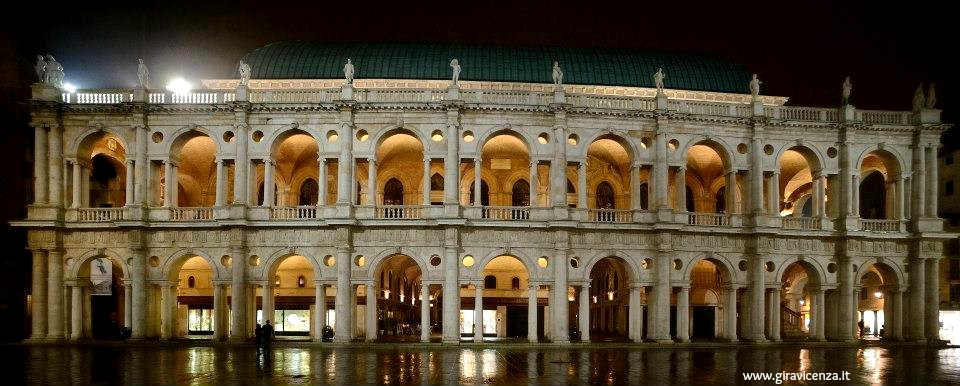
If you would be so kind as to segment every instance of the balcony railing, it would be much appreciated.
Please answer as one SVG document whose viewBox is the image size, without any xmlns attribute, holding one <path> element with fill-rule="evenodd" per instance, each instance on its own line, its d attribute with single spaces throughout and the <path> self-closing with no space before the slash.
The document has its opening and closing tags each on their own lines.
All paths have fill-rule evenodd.
<svg viewBox="0 0 960 386">
<path fill-rule="evenodd" d="M 293 220 L 310 219 L 318 219 L 318 208 L 315 206 L 293 206 L 291 207 L 275 207 L 271 208 L 271 219 Z"/>
<path fill-rule="evenodd" d="M 82 222 L 109 222 L 123 219 L 123 208 L 79 208 L 77 211 L 77 221 Z"/>
<path fill-rule="evenodd" d="M 526 220 L 530 219 L 530 207 L 520 207 L 506 206 L 502 207 L 487 206 L 482 207 L 481 216 L 483 219 L 506 220 Z"/>
<path fill-rule="evenodd" d="M 709 226 L 730 226 L 730 221 L 728 214 L 718 213 L 704 213 L 690 212 L 688 215 L 688 224 L 692 225 Z"/>
<path fill-rule="evenodd" d="M 782 228 L 787 229 L 799 229 L 804 230 L 821 229 L 821 219 L 818 217 L 783 217 L 782 219 L 783 223 Z"/>
<path fill-rule="evenodd" d="M 860 229 L 864 231 L 883 232 L 898 232 L 899 230 L 900 221 L 895 219 L 860 219 Z"/>
<path fill-rule="evenodd" d="M 596 222 L 628 223 L 633 222 L 633 210 L 609 209 L 589 209 L 588 212 L 587 221 Z"/>
<path fill-rule="evenodd" d="M 181 207 L 177 208 L 169 208 L 170 212 L 169 220 L 178 221 L 211 221 L 215 219 L 214 212 L 214 208 L 210 207 Z"/>
<path fill-rule="evenodd" d="M 379 206 L 375 207 L 375 218 L 380 219 L 418 219 L 423 218 L 424 210 L 424 206 L 408 205 L 387 205 L 383 206 Z"/>
</svg>

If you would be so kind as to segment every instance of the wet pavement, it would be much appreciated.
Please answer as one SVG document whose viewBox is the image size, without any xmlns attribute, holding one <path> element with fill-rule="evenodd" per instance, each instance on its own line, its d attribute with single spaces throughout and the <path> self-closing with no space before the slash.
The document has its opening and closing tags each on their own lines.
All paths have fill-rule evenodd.
<svg viewBox="0 0 960 386">
<path fill-rule="evenodd" d="M 931 348 L 919 346 L 862 347 L 844 346 L 707 346 L 675 348 L 616 346 L 563 347 L 512 345 L 483 346 L 397 345 L 380 344 L 337 347 L 280 343 L 274 345 L 269 355 L 258 354 L 253 346 L 215 345 L 184 341 L 166 344 L 89 344 L 70 346 L 36 345 L 0 345 L 5 364 L 3 384 L 128 384 L 132 385 L 241 384 L 539 384 L 548 385 L 615 384 L 718 384 L 743 383 L 743 372 L 850 372 L 850 382 L 821 382 L 825 384 L 874 384 L 878 383 L 911 384 L 960 384 L 960 348 Z"/>
</svg>

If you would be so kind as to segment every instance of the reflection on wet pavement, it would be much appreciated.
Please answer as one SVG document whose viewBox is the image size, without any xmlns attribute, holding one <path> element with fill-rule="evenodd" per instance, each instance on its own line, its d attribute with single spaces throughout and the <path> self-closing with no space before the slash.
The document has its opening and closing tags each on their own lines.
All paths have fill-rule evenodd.
<svg viewBox="0 0 960 386">
<path fill-rule="evenodd" d="M 269 355 L 259 355 L 251 346 L 85 345 L 79 346 L 8 345 L 0 349 L 11 368 L 23 368 L 22 373 L 7 370 L 8 382 L 34 384 L 242 384 L 254 383 L 277 384 L 478 384 L 486 383 L 515 384 L 529 383 L 557 385 L 594 384 L 690 384 L 743 382 L 743 372 L 850 372 L 853 383 L 960 383 L 960 348 L 937 349 L 920 347 L 800 347 L 622 348 L 434 347 L 359 346 L 350 348 L 275 346 Z"/>
</svg>

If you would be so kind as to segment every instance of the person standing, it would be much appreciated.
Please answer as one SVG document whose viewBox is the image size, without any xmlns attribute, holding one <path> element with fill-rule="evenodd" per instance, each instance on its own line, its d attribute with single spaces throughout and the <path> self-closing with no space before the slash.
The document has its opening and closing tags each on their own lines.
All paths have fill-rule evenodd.
<svg viewBox="0 0 960 386">
<path fill-rule="evenodd" d="M 262 326 L 258 323 L 256 323 L 255 332 L 255 339 L 257 351 L 258 355 L 259 354 L 263 345 L 263 330 Z"/>
<path fill-rule="evenodd" d="M 274 331 L 274 327 L 271 325 L 269 320 L 266 320 L 264 325 L 262 328 L 262 345 L 265 355 L 267 354 L 270 349 L 271 339 L 272 341 Z"/>
</svg>

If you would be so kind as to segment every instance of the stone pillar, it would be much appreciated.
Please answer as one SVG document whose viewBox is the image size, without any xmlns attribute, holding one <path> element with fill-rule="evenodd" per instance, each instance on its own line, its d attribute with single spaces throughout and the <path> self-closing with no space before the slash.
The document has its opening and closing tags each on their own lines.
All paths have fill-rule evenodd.
<svg viewBox="0 0 960 386">
<path fill-rule="evenodd" d="M 144 206 L 148 205 L 147 189 L 148 183 L 148 173 L 149 167 L 147 159 L 147 134 L 149 129 L 143 126 L 135 127 L 136 140 L 135 171 L 134 173 L 128 173 L 128 178 L 135 176 L 136 180 L 135 185 L 135 203 Z"/>
<path fill-rule="evenodd" d="M 443 201 L 445 205 L 459 205 L 460 163 L 458 126 L 451 124 L 447 124 L 447 152 L 444 161 L 444 199 Z"/>
<path fill-rule="evenodd" d="M 912 185 L 912 198 L 911 215 L 914 220 L 925 217 L 927 210 L 926 200 L 929 196 L 926 190 L 927 182 L 927 177 L 925 155 L 924 147 L 919 144 L 913 146 L 913 162 Z"/>
<path fill-rule="evenodd" d="M 686 166 L 685 164 L 678 168 L 675 181 L 676 181 L 677 203 L 677 210 L 680 212 L 687 212 L 686 203 L 686 183 L 685 179 L 686 173 Z"/>
<path fill-rule="evenodd" d="M 553 332 L 553 341 L 556 343 L 569 343 L 569 311 L 568 288 L 568 275 L 567 268 L 569 264 L 565 249 L 557 248 L 555 251 L 554 263 L 553 304 L 550 304 L 553 315 L 552 320 Z"/>
<path fill-rule="evenodd" d="M 63 267 L 63 251 L 56 249 L 48 250 L 47 298 L 47 305 L 48 309 L 47 316 L 47 338 L 53 340 L 58 340 L 66 338 L 64 334 L 64 325 L 65 319 L 63 311 L 64 304 Z"/>
<path fill-rule="evenodd" d="M 764 269 L 765 259 L 761 256 L 754 256 L 753 263 L 750 267 L 751 271 L 749 276 L 751 281 L 748 290 L 748 296 L 749 306 L 747 309 L 749 321 L 749 328 L 745 338 L 754 341 L 761 342 L 765 340 L 764 334 L 765 316 L 765 296 L 766 284 L 764 280 Z"/>
<path fill-rule="evenodd" d="M 267 158 L 263 160 L 264 166 L 264 185 L 263 200 L 262 207 L 272 207 L 275 203 L 274 191 L 275 187 L 274 172 L 274 162 L 272 158 Z"/>
<path fill-rule="evenodd" d="M 328 178 L 327 180 L 328 172 L 327 159 L 321 155 L 318 160 L 319 165 L 318 180 L 318 195 L 317 206 L 321 207 L 327 205 Z"/>
<path fill-rule="evenodd" d="M 445 255 L 442 261 L 444 282 L 443 283 L 443 303 L 442 308 L 443 316 L 442 323 L 443 327 L 442 336 L 442 342 L 447 343 L 459 343 L 460 338 L 459 329 L 460 292 L 459 288 L 457 247 L 447 246 L 445 249 Z M 479 194 L 477 197 L 479 203 Z"/>
<path fill-rule="evenodd" d="M 335 308 L 336 324 L 334 341 L 343 343 L 348 342 L 353 339 L 353 325 L 352 314 L 356 304 L 352 304 L 351 267 L 352 264 L 349 247 L 339 247 L 337 250 L 336 267 L 337 265 L 337 285 L 335 297 Z"/>
<path fill-rule="evenodd" d="M 313 342 L 322 342 L 323 334 L 323 328 L 327 325 L 326 284 L 315 283 L 315 314 L 313 324 L 314 336 Z"/>
<path fill-rule="evenodd" d="M 762 144 L 760 138 L 759 133 L 754 133 L 754 137 L 751 142 L 750 156 L 749 185 L 749 192 L 750 212 L 755 215 L 760 215 L 764 212 L 763 203 L 763 183 Z M 753 130 L 758 131 L 762 130 L 761 124 L 756 124 Z M 754 329 L 759 330 L 759 334 L 762 335 L 762 325 Z M 763 307 L 761 307 L 759 312 L 763 313 Z"/>
<path fill-rule="evenodd" d="M 75 284 L 71 286 L 71 296 L 72 300 L 71 305 L 71 328 L 70 332 L 71 336 L 70 339 L 74 341 L 78 340 L 83 337 L 83 306 L 82 297 L 83 288 L 80 284 Z"/>
<path fill-rule="evenodd" d="M 166 207 L 177 207 L 176 195 L 177 190 L 177 179 L 175 163 L 172 159 L 164 160 L 165 184 L 165 188 L 163 206 Z"/>
<path fill-rule="evenodd" d="M 587 199 L 587 180 L 586 161 L 583 161 L 578 164 L 578 174 L 577 197 L 577 208 L 581 208 L 585 209 L 588 208 Z"/>
<path fill-rule="evenodd" d="M 825 341 L 825 321 L 826 303 L 823 289 L 815 289 L 812 297 L 813 307 L 811 307 L 812 312 L 813 324 L 815 325 L 813 338 L 817 341 Z"/>
<path fill-rule="evenodd" d="M 216 188 L 215 197 L 215 206 L 220 207 L 224 206 L 226 202 L 226 192 L 225 185 L 226 177 L 224 171 L 223 159 L 217 158 L 215 162 L 216 164 L 216 183 L 215 190 Z"/>
<path fill-rule="evenodd" d="M 655 136 L 655 162 L 653 166 L 654 179 L 653 188 L 655 192 L 655 208 L 660 209 L 665 209 L 669 208 L 668 181 L 667 146 L 665 137 L 666 135 L 659 127 Z"/>
<path fill-rule="evenodd" d="M 772 288 L 770 292 L 768 307 L 768 334 L 767 338 L 772 341 L 777 342 L 781 341 L 781 333 L 780 329 L 781 319 L 781 296 L 779 288 Z M 801 319 L 801 325 L 803 322 Z"/>
<path fill-rule="evenodd" d="M 160 338 L 163 340 L 168 340 L 174 336 L 177 308 L 177 303 L 176 298 L 177 288 L 176 284 L 166 283 L 159 286 L 161 297 L 161 334 Z"/>
<path fill-rule="evenodd" d="M 812 205 L 812 212 L 813 217 L 820 217 L 824 214 L 823 205 L 824 204 L 823 197 L 823 185 L 824 187 L 823 175 L 818 172 L 813 175 L 812 185 L 812 193 L 811 200 L 813 200 Z"/>
<path fill-rule="evenodd" d="M 666 253 L 660 253 L 657 260 L 654 264 L 657 282 L 654 287 L 653 292 L 652 303 L 650 309 L 652 316 L 648 339 L 649 338 L 660 343 L 667 343 L 672 342 L 669 329 L 670 315 L 670 296 L 672 289 L 670 282 L 670 269 L 671 263 L 669 257 Z"/>
<path fill-rule="evenodd" d="M 925 317 L 925 327 L 926 337 L 928 341 L 939 341 L 939 322 L 940 300 L 939 286 L 940 270 L 939 258 L 925 258 L 926 277 L 933 282 L 929 282 L 925 283 L 926 298 L 924 303 Z M 936 217 L 935 210 L 930 217 Z M 933 187 L 937 184 L 931 184 Z"/>
<path fill-rule="evenodd" d="M 539 285 L 531 282 L 528 289 L 528 341 L 532 343 L 538 342 L 538 335 L 537 331 L 538 325 L 537 314 L 538 303 L 537 294 Z"/>
<path fill-rule="evenodd" d="M 735 170 L 730 170 L 726 172 L 725 179 L 725 209 L 727 214 L 737 213 L 736 203 L 737 187 L 736 179 L 737 171 Z"/>
<path fill-rule="evenodd" d="M 424 156 L 423 161 L 423 167 L 422 188 L 422 205 L 430 206 L 431 202 L 431 185 L 430 181 L 431 175 L 431 158 L 427 156 Z"/>
<path fill-rule="evenodd" d="M 366 205 L 373 206 L 377 205 L 377 160 L 372 157 L 367 159 L 368 169 L 368 175 L 367 198 Z"/>
<path fill-rule="evenodd" d="M 631 205 L 631 209 L 636 210 L 641 210 L 641 203 L 640 190 L 639 188 L 641 184 L 639 175 L 641 166 L 639 162 L 635 162 L 632 166 L 630 170 L 630 183 Z"/>
<path fill-rule="evenodd" d="M 222 341 L 226 339 L 229 328 L 226 321 L 227 307 L 226 285 L 222 283 L 214 283 L 214 339 L 217 341 Z"/>
<path fill-rule="evenodd" d="M 853 329 L 858 321 L 854 314 L 855 305 L 857 301 L 853 294 L 854 290 L 854 276 L 853 267 L 848 257 L 841 257 L 839 264 L 838 275 L 839 286 L 838 287 L 839 294 L 838 331 L 838 338 L 842 341 L 850 341 L 854 340 Z"/>
<path fill-rule="evenodd" d="M 47 288 L 45 284 L 47 273 L 47 260 L 46 251 L 39 249 L 35 249 L 31 251 L 32 253 L 32 271 L 31 294 L 32 298 L 31 315 L 31 321 L 32 325 L 31 338 L 35 340 L 45 338 L 47 331 Z"/>
<path fill-rule="evenodd" d="M 886 300 L 893 302 L 892 315 L 885 315 L 886 318 L 890 318 L 893 322 L 890 331 L 890 336 L 896 340 L 903 340 L 903 292 L 897 287 L 892 293 L 891 297 Z M 887 324 L 890 325 L 889 321 Z"/>
<path fill-rule="evenodd" d="M 725 334 L 727 339 L 732 342 L 736 342 L 738 340 L 737 333 L 737 288 L 733 286 L 727 286 L 723 288 L 725 319 Z"/>
<path fill-rule="evenodd" d="M 550 177 L 550 200 L 553 207 L 563 208 L 567 207 L 566 182 L 566 169 L 567 165 L 566 154 L 566 135 L 562 126 L 554 126 L 554 156 L 551 162 Z"/>
<path fill-rule="evenodd" d="M 132 284 L 128 281 L 124 279 L 124 321 L 123 326 L 129 329 L 132 327 L 132 305 L 133 295 Z"/>
<path fill-rule="evenodd" d="M 686 285 L 680 287 L 680 291 L 677 300 L 677 337 L 680 342 L 689 342 L 690 338 L 689 324 L 690 312 L 689 300 L 690 294 L 690 287 Z"/>
<path fill-rule="evenodd" d="M 125 180 L 125 200 L 124 205 L 128 206 L 134 204 L 134 181 L 133 172 L 135 168 L 134 160 L 126 159 Z"/>
<path fill-rule="evenodd" d="M 895 187 L 895 214 L 894 218 L 902 221 L 906 220 L 905 205 L 906 200 L 905 193 L 905 187 L 906 181 L 905 177 L 901 176 L 894 181 Z"/>
<path fill-rule="evenodd" d="M 50 128 L 48 139 L 48 161 L 47 159 L 49 186 L 48 191 L 49 203 L 54 206 L 58 206 L 62 205 L 63 201 L 62 176 L 63 172 L 62 145 L 62 138 L 63 130 L 60 126 L 55 126 Z"/>
<path fill-rule="evenodd" d="M 431 334 L 430 313 L 430 283 L 423 283 L 421 289 L 420 313 L 421 331 L 421 342 L 429 342 Z"/>
<path fill-rule="evenodd" d="M 578 317 L 581 341 L 588 342 L 590 341 L 590 317 L 589 306 L 590 298 L 589 293 L 590 283 L 585 283 L 581 285 L 579 293 L 579 319 Z M 629 313 L 636 315 L 637 310 L 631 308 Z M 642 330 L 637 333 L 637 335 L 642 337 Z M 638 319 L 638 318 L 632 316 L 631 320 Z M 637 303 L 639 305 L 639 295 Z"/>
<path fill-rule="evenodd" d="M 48 172 L 49 168 L 48 163 L 49 161 L 47 153 L 48 148 L 47 129 L 41 125 L 34 125 L 34 132 L 35 136 L 34 151 L 34 204 L 43 204 L 47 203 L 49 199 L 48 192 Z"/>
<path fill-rule="evenodd" d="M 641 308 L 641 287 L 639 283 L 631 283 L 629 289 L 630 287 L 628 310 L 628 331 L 630 340 L 637 342 L 642 342 L 643 336 L 642 331 L 641 318 L 637 317 L 630 317 L 630 315 L 637 315 L 637 311 Z"/>
<path fill-rule="evenodd" d="M 377 300 L 378 289 L 376 285 L 371 282 L 365 285 L 366 305 L 365 319 L 366 329 L 365 341 L 370 342 L 376 341 L 378 335 L 377 316 Z"/>
<path fill-rule="evenodd" d="M 232 277 L 231 286 L 232 293 L 231 298 L 231 328 L 230 341 L 242 341 L 246 340 L 247 332 L 247 291 L 247 285 L 245 277 L 246 253 L 243 247 L 234 246 L 230 248 Z"/>
<path fill-rule="evenodd" d="M 263 285 L 261 286 L 262 294 L 261 304 L 264 323 L 269 320 L 272 324 L 276 325 L 275 314 L 274 291 L 275 287 L 273 282 L 268 281 Z"/>
<path fill-rule="evenodd" d="M 338 161 L 338 174 L 337 205 L 349 205 L 352 201 L 350 195 L 354 181 L 353 176 L 352 133 L 352 129 L 349 125 L 343 124 L 340 131 L 340 151 Z M 342 289 L 338 287 L 338 292 Z M 339 315 L 337 321 L 339 325 Z"/>
<path fill-rule="evenodd" d="M 237 132 L 236 141 L 236 154 L 234 178 L 234 204 L 241 205 L 249 205 L 249 192 L 250 186 L 248 175 L 250 164 L 247 147 L 248 139 L 248 126 L 244 123 L 235 125 Z M 236 288 L 231 291 L 236 291 Z"/>
<path fill-rule="evenodd" d="M 860 197 L 859 193 L 860 179 L 860 174 L 854 174 L 852 178 L 853 189 L 851 193 L 852 195 L 852 203 L 851 201 L 852 209 L 852 213 L 858 217 L 862 215 L 859 213 L 860 207 L 859 201 Z"/>
<path fill-rule="evenodd" d="M 769 214 L 772 216 L 779 216 L 780 210 L 780 190 L 779 186 L 780 174 L 779 170 L 772 172 L 768 186 L 768 198 Z"/>
<path fill-rule="evenodd" d="M 91 207 L 90 200 L 90 180 L 92 173 L 92 163 L 89 167 L 82 167 L 81 170 L 82 171 L 81 176 L 81 207 Z"/>
<path fill-rule="evenodd" d="M 82 167 L 78 160 L 68 160 L 68 164 L 72 164 L 72 183 L 71 189 L 72 191 L 71 208 L 78 208 L 81 206 L 82 196 L 82 180 L 81 182 L 82 174 Z"/>
<path fill-rule="evenodd" d="M 539 206 L 537 200 L 538 192 L 538 183 L 539 179 L 538 168 L 538 160 L 531 160 L 530 165 L 529 179 L 530 191 L 529 206 L 534 207 Z"/>
<path fill-rule="evenodd" d="M 131 287 L 132 291 L 132 317 L 131 338 L 136 339 L 141 339 L 147 336 L 147 316 L 148 304 L 146 276 L 146 270 L 147 258 L 144 250 L 134 250 L 132 257 L 131 275 L 132 279 Z"/>
<path fill-rule="evenodd" d="M 937 145 L 935 144 L 926 149 L 926 159 L 927 163 L 926 174 L 926 181 L 927 207 L 926 211 L 927 217 L 934 218 L 938 218 L 937 207 L 938 202 L 939 184 L 937 149 Z M 934 309 L 940 308 L 937 304 Z M 929 330 L 927 335 L 930 335 Z"/>
<path fill-rule="evenodd" d="M 481 343 L 483 340 L 483 314 L 482 316 L 483 308 L 482 304 L 483 302 L 483 297 L 482 293 L 483 289 L 483 282 L 478 282 L 475 286 L 474 316 L 474 343 Z"/>
<path fill-rule="evenodd" d="M 479 156 L 474 159 L 474 201 L 473 206 L 481 206 L 482 202 L 481 198 L 482 188 L 482 178 L 481 174 L 482 168 L 482 160 Z"/>
</svg>

